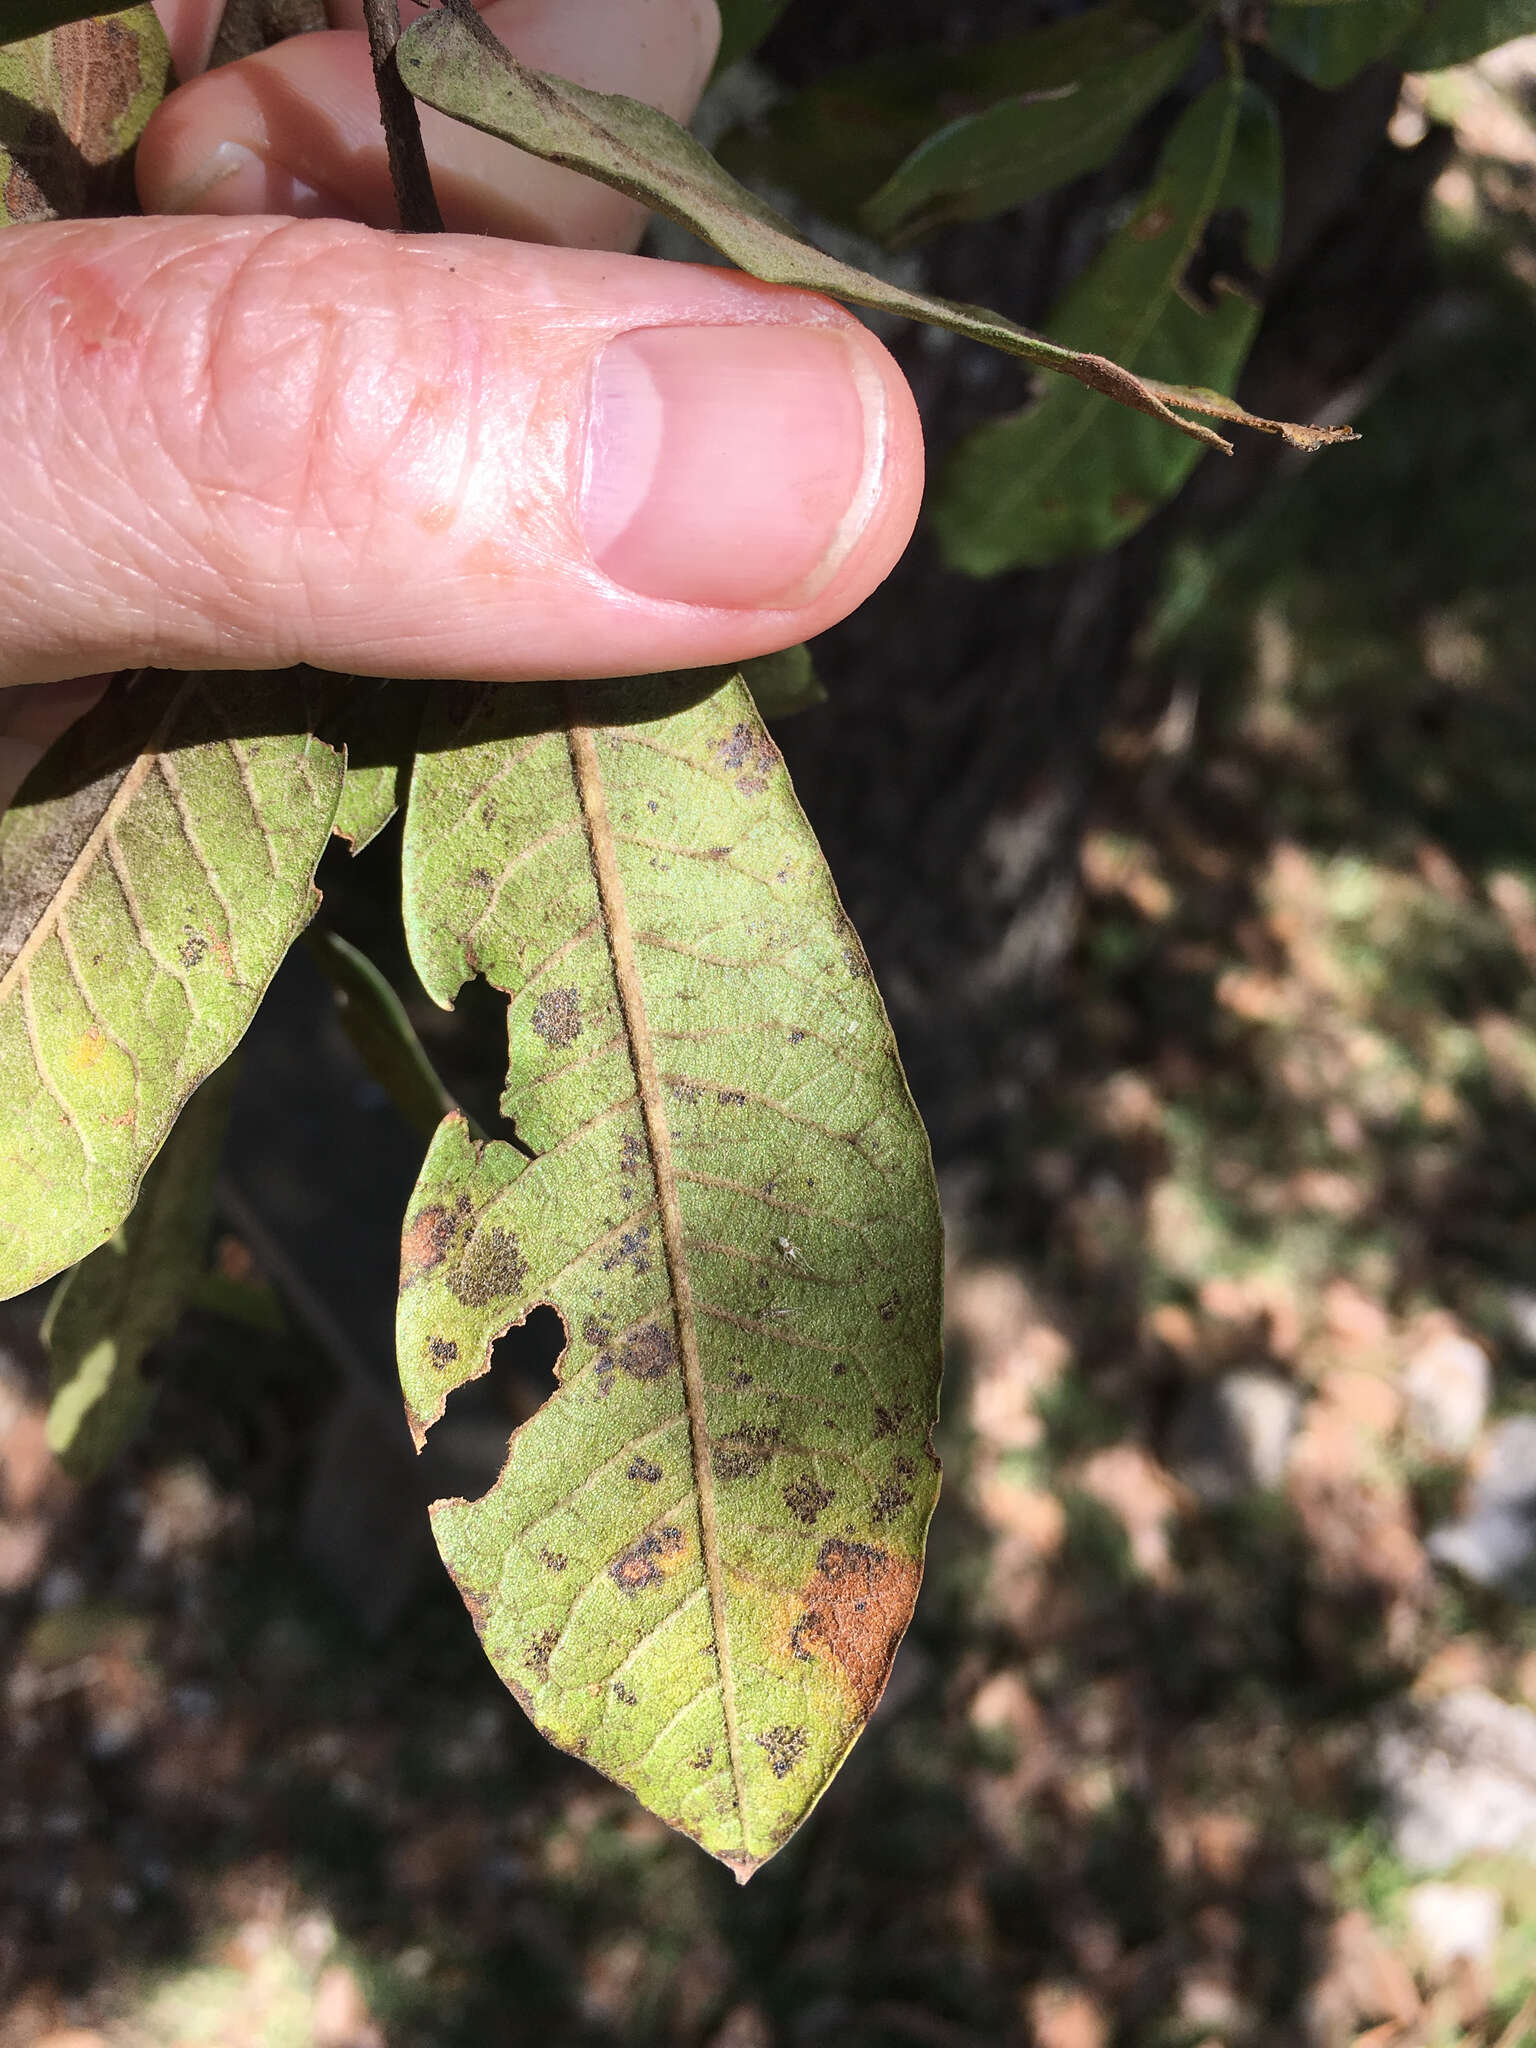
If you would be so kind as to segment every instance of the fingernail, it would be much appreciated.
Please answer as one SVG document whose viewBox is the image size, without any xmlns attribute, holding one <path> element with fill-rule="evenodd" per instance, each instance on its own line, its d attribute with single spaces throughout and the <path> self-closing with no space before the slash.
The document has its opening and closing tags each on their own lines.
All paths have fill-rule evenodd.
<svg viewBox="0 0 1536 2048">
<path fill-rule="evenodd" d="M 581 517 L 592 556 L 610 580 L 646 597 L 731 610 L 804 604 L 829 580 L 859 538 L 877 502 L 884 451 L 884 390 L 879 374 L 855 343 L 834 329 L 781 326 L 664 327 L 632 332 L 610 342 L 596 363 L 588 425 Z"/>
<path fill-rule="evenodd" d="M 221 215 L 256 214 L 284 214 L 305 217 L 328 217 L 345 212 L 338 201 L 280 165 L 231 140 L 221 141 L 186 177 L 176 182 L 162 200 L 163 212 L 179 214 L 215 212 Z"/>
</svg>

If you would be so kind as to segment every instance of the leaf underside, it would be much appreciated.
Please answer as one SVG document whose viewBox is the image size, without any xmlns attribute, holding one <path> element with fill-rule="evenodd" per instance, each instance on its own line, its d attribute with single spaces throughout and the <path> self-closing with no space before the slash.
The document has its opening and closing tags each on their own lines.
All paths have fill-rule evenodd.
<svg viewBox="0 0 1536 2048">
<path fill-rule="evenodd" d="M 1099 353 L 1062 349 L 993 312 L 921 294 L 874 277 L 811 246 L 774 208 L 735 182 L 688 132 L 658 110 L 619 95 L 600 94 L 520 65 L 464 1 L 419 17 L 397 44 L 396 63 L 411 93 L 440 112 L 622 191 L 689 229 L 746 272 L 767 282 L 818 291 L 853 304 L 942 327 L 1064 375 L 1227 453 L 1229 442 L 1171 408 L 1211 411 L 1310 448 L 1353 437 L 1350 429 L 1300 427 L 1247 414 L 1229 400 L 1214 408 L 1205 392 L 1151 386 Z"/>
<path fill-rule="evenodd" d="M 233 1087 L 234 1063 L 226 1063 L 194 1094 L 145 1177 L 137 1203 L 120 1230 L 67 1274 L 53 1294 L 41 1334 L 50 1359 L 52 1396 L 47 1423 L 48 1446 L 71 1476 L 86 1481 L 105 1469 L 137 1431 L 153 1403 L 155 1388 L 139 1370 L 150 1348 L 172 1332 L 203 1278 L 205 1242 L 219 1157 Z"/>
<path fill-rule="evenodd" d="M 567 1336 L 556 1395 L 513 1435 L 502 1476 L 482 1500 L 435 1503 L 434 1533 L 495 1667 L 544 1733 L 627 1787 L 745 1878 L 790 1836 L 830 1780 L 873 1708 L 912 1610 L 939 1473 L 928 1439 L 937 1406 L 941 1233 L 928 1150 L 872 979 L 775 749 L 740 682 L 714 676 L 467 693 L 431 713 L 411 785 L 404 846 L 406 921 L 419 974 L 440 1003 L 475 973 L 508 993 L 509 1075 L 503 1108 L 537 1158 L 443 1122 L 407 1212 L 398 1329 L 400 1377 L 418 1443 L 454 1388 L 486 1371 L 493 1339 L 545 1302 L 561 1313 Z"/>
<path fill-rule="evenodd" d="M 166 39 L 151 5 L 143 5 L 101 18 L 71 21 L 22 41 L 0 43 L 0 226 L 58 218 L 134 211 L 130 150 L 169 83 L 169 57 Z M 16 32 L 45 10 L 28 5 Z"/>
<path fill-rule="evenodd" d="M 133 1206 L 141 1178 L 189 1095 L 238 1043 L 281 959 L 313 911 L 313 874 L 330 832 L 344 778 L 341 754 L 314 736 L 323 710 L 335 708 L 323 680 L 304 670 L 268 675 L 143 674 L 125 679 L 42 760 L 0 822 L 0 1175 L 11 1194 L 0 1221 L 0 1299 L 72 1265 L 109 1237 Z"/>
</svg>

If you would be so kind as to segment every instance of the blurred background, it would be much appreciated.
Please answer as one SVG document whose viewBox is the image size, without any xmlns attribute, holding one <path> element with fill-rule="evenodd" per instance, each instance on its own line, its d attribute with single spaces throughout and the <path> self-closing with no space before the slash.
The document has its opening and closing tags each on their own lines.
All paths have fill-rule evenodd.
<svg viewBox="0 0 1536 2048">
<path fill-rule="evenodd" d="M 397 1228 L 420 1146 L 350 1051 L 313 962 L 292 957 L 246 1045 L 204 1303 L 159 1355 L 156 1420 L 109 1477 L 76 1488 L 47 1456 L 39 1295 L 0 1309 L 0 2048 L 389 2048 L 674 2042 L 680 2048 L 1518 2047 L 1536 2040 L 1536 462 L 1536 36 L 1428 78 L 1373 65 L 1340 94 L 1275 79 L 1288 143 L 1287 235 L 1243 395 L 1258 410 L 1356 420 L 1363 442 L 1309 461 L 1251 440 L 1111 557 L 974 584 L 944 573 L 926 537 L 869 607 L 815 650 L 829 699 L 778 734 L 881 982 L 937 1152 L 951 1243 L 944 1489 L 918 1615 L 870 1731 L 804 1831 L 745 1889 L 611 1786 L 541 1742 L 492 1674 L 425 1536 L 421 1501 L 481 1486 L 550 1382 L 552 1335 L 537 1319 L 435 1431 L 425 1474 L 403 1449 L 389 1355 Z M 1156 124 L 1105 170 L 992 222 L 947 231 L 912 260 L 931 287 L 1037 321 L 1155 155 Z M 819 13 L 800 0 L 763 51 L 746 100 L 893 43 L 1017 27 L 1043 8 L 852 5 Z M 928 332 L 896 332 L 937 451 L 1026 392 L 1021 367 Z M 392 910 L 394 835 L 322 869 L 326 921 L 411 985 Z M 487 1113 L 498 1081 L 498 1004 L 482 988 L 451 1017 L 411 1010 L 452 1088 Z"/>
</svg>

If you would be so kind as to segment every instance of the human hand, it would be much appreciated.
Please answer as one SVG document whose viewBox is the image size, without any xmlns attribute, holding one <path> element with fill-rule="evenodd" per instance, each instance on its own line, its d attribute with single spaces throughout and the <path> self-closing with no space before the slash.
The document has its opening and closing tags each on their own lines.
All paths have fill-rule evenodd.
<svg viewBox="0 0 1536 2048">
<path fill-rule="evenodd" d="M 0 332 L 25 375 L 0 384 L 0 445 L 8 448 L 8 544 L 0 561 L 0 806 L 38 755 L 121 667 L 258 669 L 302 662 L 354 673 L 505 680 L 643 672 L 749 657 L 824 631 L 888 574 L 910 535 L 922 483 L 921 437 L 911 397 L 893 361 L 857 321 L 829 302 L 718 270 L 604 253 L 633 246 L 643 222 L 631 201 L 422 109 L 447 236 L 420 238 L 382 232 L 394 213 L 359 0 L 331 0 L 335 27 L 204 73 L 219 0 L 158 0 L 183 85 L 159 110 L 141 142 L 136 173 L 147 219 L 48 223 L 0 233 Z M 493 0 L 486 18 L 524 60 L 605 90 L 625 90 L 686 119 L 709 72 L 718 28 L 713 0 Z"/>
</svg>

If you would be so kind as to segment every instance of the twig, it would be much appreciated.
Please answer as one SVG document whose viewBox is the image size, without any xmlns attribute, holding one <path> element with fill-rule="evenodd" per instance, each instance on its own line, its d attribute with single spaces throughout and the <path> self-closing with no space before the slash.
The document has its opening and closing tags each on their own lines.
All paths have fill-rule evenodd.
<svg viewBox="0 0 1536 2048">
<path fill-rule="evenodd" d="M 442 232 L 443 222 L 433 189 L 415 101 L 399 74 L 393 53 L 402 31 L 397 0 L 362 0 L 393 186 L 402 229 L 411 233 Z"/>
</svg>

